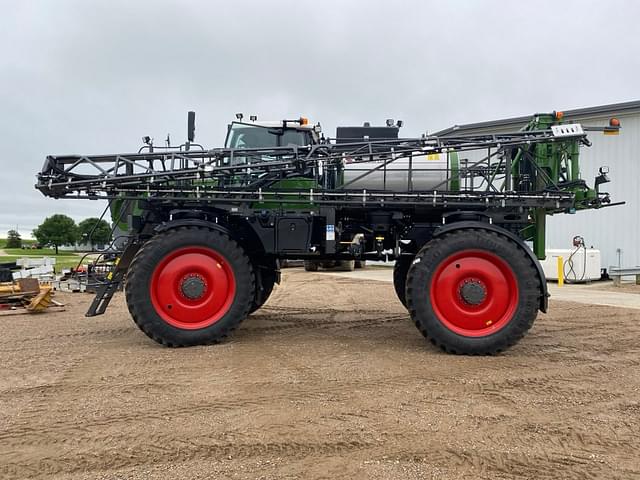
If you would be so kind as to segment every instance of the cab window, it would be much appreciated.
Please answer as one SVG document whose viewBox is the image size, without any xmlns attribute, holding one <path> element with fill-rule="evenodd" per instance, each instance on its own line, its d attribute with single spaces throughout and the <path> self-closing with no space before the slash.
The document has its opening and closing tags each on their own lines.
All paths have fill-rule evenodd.
<svg viewBox="0 0 640 480">
<path fill-rule="evenodd" d="M 268 148 L 278 146 L 278 140 L 277 135 L 270 133 L 268 128 L 233 123 L 227 139 L 227 147 L 240 149 L 245 148 Z"/>
<path fill-rule="evenodd" d="M 274 128 L 238 123 L 233 121 L 227 137 L 226 147 L 235 149 L 250 148 L 269 148 L 281 146 L 296 145 L 306 145 L 310 143 L 309 134 L 303 131 L 289 130 L 284 131 Z"/>
<path fill-rule="evenodd" d="M 292 130 L 287 130 L 280 137 L 280 146 L 296 145 L 300 146 L 302 145 L 306 145 L 310 142 L 306 139 L 308 135 L 304 132 Z"/>
</svg>

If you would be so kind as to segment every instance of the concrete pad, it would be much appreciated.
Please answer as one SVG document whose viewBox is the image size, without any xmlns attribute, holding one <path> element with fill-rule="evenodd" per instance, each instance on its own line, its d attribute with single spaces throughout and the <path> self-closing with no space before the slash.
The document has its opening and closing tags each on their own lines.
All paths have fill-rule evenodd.
<svg viewBox="0 0 640 480">
<path fill-rule="evenodd" d="M 561 300 L 593 305 L 599 305 L 617 307 L 640 309 L 640 295 L 632 293 L 617 292 L 598 289 L 599 284 L 585 285 L 573 284 L 560 287 L 554 283 L 549 283 L 548 286 L 552 300 Z"/>
</svg>

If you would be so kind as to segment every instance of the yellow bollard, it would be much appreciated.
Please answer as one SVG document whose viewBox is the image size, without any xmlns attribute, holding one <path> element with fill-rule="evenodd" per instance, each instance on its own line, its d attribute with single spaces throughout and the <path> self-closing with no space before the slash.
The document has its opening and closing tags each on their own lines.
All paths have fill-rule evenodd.
<svg viewBox="0 0 640 480">
<path fill-rule="evenodd" d="M 564 282 L 564 273 L 563 269 L 564 261 L 562 256 L 557 257 L 557 264 L 558 282 L 558 286 L 563 286 Z"/>
</svg>

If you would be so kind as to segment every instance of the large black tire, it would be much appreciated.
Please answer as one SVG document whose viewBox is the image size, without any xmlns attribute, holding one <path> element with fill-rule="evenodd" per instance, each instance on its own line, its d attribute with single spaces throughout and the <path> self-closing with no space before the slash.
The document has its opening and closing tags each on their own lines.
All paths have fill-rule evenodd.
<svg viewBox="0 0 640 480">
<path fill-rule="evenodd" d="M 395 262 L 393 273 L 393 278 L 394 288 L 398 298 L 404 307 L 407 308 L 406 293 L 406 281 L 408 272 L 415 257 L 411 255 L 401 255 Z"/>
<path fill-rule="evenodd" d="M 276 271 L 271 269 L 262 269 L 260 273 L 261 277 L 260 282 L 256 282 L 255 295 L 254 300 L 249 311 L 250 315 L 262 307 L 266 302 L 270 296 L 274 288 L 276 281 Z"/>
<path fill-rule="evenodd" d="M 179 347 L 217 343 L 227 337 L 246 317 L 255 297 L 254 290 L 255 278 L 249 258 L 235 241 L 222 232 L 196 227 L 184 227 L 158 234 L 144 244 L 137 253 L 128 271 L 126 285 L 126 302 L 134 321 L 143 332 L 158 343 L 171 347 Z"/>
<path fill-rule="evenodd" d="M 412 318 L 423 335 L 433 343 L 449 353 L 483 355 L 500 353 L 518 342 L 532 326 L 537 314 L 542 288 L 535 265 L 523 246 L 506 237 L 495 232 L 478 229 L 465 229 L 438 236 L 426 244 L 417 255 L 408 272 L 406 289 L 407 303 Z"/>
<path fill-rule="evenodd" d="M 304 267 L 305 271 L 313 272 L 317 272 L 319 268 L 319 264 L 317 262 L 313 261 L 304 261 Z"/>
<path fill-rule="evenodd" d="M 344 260 L 337 263 L 338 269 L 342 271 L 354 271 L 355 269 L 355 260 Z"/>
</svg>

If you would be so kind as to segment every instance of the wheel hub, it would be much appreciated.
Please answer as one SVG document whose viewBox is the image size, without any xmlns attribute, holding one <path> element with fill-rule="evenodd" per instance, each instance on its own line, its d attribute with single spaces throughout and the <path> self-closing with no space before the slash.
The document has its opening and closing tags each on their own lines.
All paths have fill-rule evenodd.
<svg viewBox="0 0 640 480">
<path fill-rule="evenodd" d="M 190 300 L 195 300 L 199 299 L 203 297 L 207 290 L 207 286 L 206 282 L 203 277 L 197 274 L 190 274 L 183 278 L 180 286 L 180 290 L 183 296 Z"/>
<path fill-rule="evenodd" d="M 466 304 L 474 306 L 479 305 L 484 302 L 487 296 L 487 291 L 482 282 L 476 279 L 468 279 L 460 286 L 459 293 L 460 297 Z"/>
</svg>

